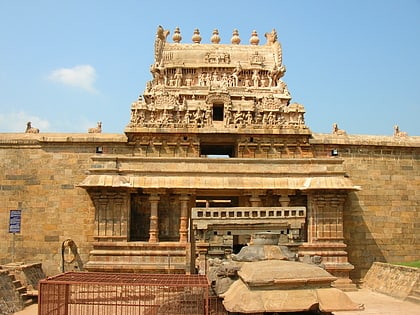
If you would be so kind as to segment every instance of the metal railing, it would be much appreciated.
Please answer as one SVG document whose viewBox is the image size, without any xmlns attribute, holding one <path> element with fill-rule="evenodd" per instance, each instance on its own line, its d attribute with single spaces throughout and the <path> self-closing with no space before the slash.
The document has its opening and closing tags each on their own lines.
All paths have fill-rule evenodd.
<svg viewBox="0 0 420 315">
<path fill-rule="evenodd" d="M 74 314 L 81 315 L 115 315 L 135 315 L 179 315 L 183 314 L 196 315 L 209 314 L 209 285 L 207 277 L 203 275 L 149 274 L 136 274 L 80 272 L 72 272 L 62 274 L 40 281 L 39 288 L 38 315 L 70 315 Z"/>
</svg>

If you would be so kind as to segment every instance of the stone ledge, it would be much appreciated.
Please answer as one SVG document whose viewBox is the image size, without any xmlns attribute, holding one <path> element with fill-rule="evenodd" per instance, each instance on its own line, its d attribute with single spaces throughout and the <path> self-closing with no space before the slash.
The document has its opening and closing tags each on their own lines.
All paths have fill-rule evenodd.
<svg viewBox="0 0 420 315">
<path fill-rule="evenodd" d="M 40 133 L 36 134 L 24 133 L 0 133 L 0 144 L 5 145 L 10 145 L 23 144 L 25 145 L 45 143 L 91 143 L 102 143 L 106 142 L 119 143 L 127 143 L 127 137 L 123 134 L 117 134 L 97 133 L 93 134 L 89 133 Z"/>
<path fill-rule="evenodd" d="M 310 144 L 326 144 L 353 145 L 376 146 L 383 146 L 406 147 L 420 147 L 420 136 L 410 136 L 402 138 L 402 137 L 387 136 L 365 135 L 337 135 L 329 134 L 313 133 L 312 137 L 309 141 Z"/>
</svg>

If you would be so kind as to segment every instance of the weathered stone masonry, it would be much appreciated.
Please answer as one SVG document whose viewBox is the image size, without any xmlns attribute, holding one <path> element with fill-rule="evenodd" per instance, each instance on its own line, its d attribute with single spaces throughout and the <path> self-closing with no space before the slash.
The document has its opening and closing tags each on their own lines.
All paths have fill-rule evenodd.
<svg viewBox="0 0 420 315">
<path fill-rule="evenodd" d="M 0 262 L 4 264 L 11 261 L 11 237 L 7 228 L 9 209 L 22 209 L 22 233 L 16 235 L 16 260 L 28 262 L 41 261 L 48 275 L 61 272 L 61 243 L 69 238 L 74 239 L 83 262 L 86 263 L 93 244 L 96 228 L 94 206 L 86 191 L 77 185 L 86 177 L 85 172 L 92 164 L 91 157 L 100 155 L 95 153 L 97 147 L 103 147 L 104 152 L 129 152 L 131 148 L 126 146 L 126 138 L 121 135 L 99 134 L 94 138 L 79 134 L 56 135 L 0 134 L 1 145 L 0 192 L 2 203 L 0 215 L 3 226 L 0 239 L 1 253 Z M 420 202 L 419 184 L 420 180 L 420 146 L 418 137 L 412 137 L 408 140 L 396 140 L 392 137 L 352 136 L 343 139 L 332 135 L 314 134 L 311 143 L 316 156 L 330 156 L 331 150 L 338 149 L 339 159 L 343 159 L 345 170 L 355 185 L 360 185 L 364 189 L 350 194 L 343 204 L 344 230 L 344 238 L 347 245 L 348 259 L 356 268 L 351 273 L 352 278 L 357 280 L 363 276 L 374 261 L 392 262 L 418 260 L 420 249 L 419 239 L 420 231 L 420 222 L 418 209 Z M 108 224 L 114 235 L 124 235 L 125 226 Z"/>
</svg>

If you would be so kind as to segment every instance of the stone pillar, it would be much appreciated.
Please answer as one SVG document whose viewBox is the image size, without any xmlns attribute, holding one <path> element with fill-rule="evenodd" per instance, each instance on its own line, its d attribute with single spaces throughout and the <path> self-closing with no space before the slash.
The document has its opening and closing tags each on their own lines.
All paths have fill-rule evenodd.
<svg viewBox="0 0 420 315">
<path fill-rule="evenodd" d="M 278 201 L 281 207 L 286 207 L 290 206 L 290 198 L 289 196 L 294 194 L 296 192 L 293 190 L 280 190 L 278 191 L 274 191 L 274 194 L 279 196 Z"/>
<path fill-rule="evenodd" d="M 189 201 L 190 199 L 188 195 L 182 194 L 179 198 L 179 199 L 181 203 L 180 226 L 179 233 L 180 237 L 179 242 L 183 243 L 187 243 L 188 241 L 188 207 Z"/>
<path fill-rule="evenodd" d="M 159 195 L 157 194 L 152 194 L 148 197 L 151 205 L 150 218 L 149 240 L 150 243 L 155 243 L 159 242 L 159 238 L 158 237 L 159 233 L 158 216 L 158 203 L 160 199 Z"/>
<path fill-rule="evenodd" d="M 290 204 L 290 197 L 287 195 L 281 195 L 278 200 L 279 200 L 279 202 L 282 208 L 283 207 L 288 207 Z"/>
<path fill-rule="evenodd" d="M 261 200 L 259 196 L 253 195 L 252 196 L 251 195 L 249 199 L 251 206 L 252 207 L 256 207 L 260 206 L 261 202 Z"/>
<path fill-rule="evenodd" d="M 261 205 L 261 200 L 260 195 L 263 195 L 263 192 L 260 190 L 256 190 L 252 191 L 249 191 L 244 194 L 250 195 L 249 200 L 251 207 L 260 207 Z"/>
</svg>

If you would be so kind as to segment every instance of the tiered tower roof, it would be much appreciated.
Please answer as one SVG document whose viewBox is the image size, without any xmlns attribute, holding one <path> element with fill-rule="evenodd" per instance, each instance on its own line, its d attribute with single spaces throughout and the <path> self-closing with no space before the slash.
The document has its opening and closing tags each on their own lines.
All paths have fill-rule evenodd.
<svg viewBox="0 0 420 315">
<path fill-rule="evenodd" d="M 220 35 L 218 30 L 214 30 L 209 43 L 204 45 L 198 29 L 194 30 L 190 43 L 183 43 L 180 29 L 176 28 L 172 37 L 172 42 L 168 41 L 169 31 L 160 26 L 157 30 L 154 48 L 154 63 L 149 67 L 153 78 L 148 83 L 142 96 L 132 104 L 130 122 L 126 129 L 127 135 L 158 132 L 173 132 L 204 133 L 208 132 L 237 133 L 264 133 L 268 131 L 281 134 L 311 134 L 304 122 L 305 107 L 296 103 L 290 104 L 291 97 L 286 84 L 282 79 L 286 70 L 282 60 L 282 49 L 275 30 L 265 33 L 266 43 L 261 45 L 257 32 L 253 30 L 248 44 L 243 45 L 237 29 L 232 32 L 231 44 L 220 44 Z"/>
</svg>

